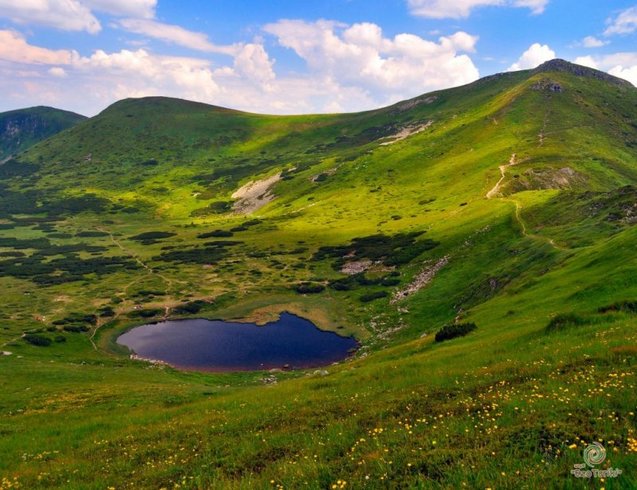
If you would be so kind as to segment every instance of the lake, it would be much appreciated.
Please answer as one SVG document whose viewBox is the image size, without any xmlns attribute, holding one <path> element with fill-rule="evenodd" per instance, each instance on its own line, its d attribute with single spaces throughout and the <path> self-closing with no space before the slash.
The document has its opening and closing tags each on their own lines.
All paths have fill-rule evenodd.
<svg viewBox="0 0 637 490">
<path fill-rule="evenodd" d="M 353 337 L 346 337 L 318 329 L 312 322 L 288 313 L 283 313 L 278 320 L 262 326 L 253 324 L 199 319 L 175 320 L 139 326 L 118 337 L 117 343 L 127 347 L 141 358 L 162 361 L 177 368 L 189 370 L 222 371 L 260 370 L 278 368 L 307 368 L 323 366 L 345 359 L 359 346 Z"/>
</svg>

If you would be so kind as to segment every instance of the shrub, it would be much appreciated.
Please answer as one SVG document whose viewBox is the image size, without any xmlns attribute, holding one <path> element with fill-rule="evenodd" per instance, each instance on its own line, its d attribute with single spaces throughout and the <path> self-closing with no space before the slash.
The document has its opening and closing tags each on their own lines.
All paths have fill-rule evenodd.
<svg viewBox="0 0 637 490">
<path fill-rule="evenodd" d="M 140 241 L 145 241 L 158 240 L 172 237 L 176 235 L 175 233 L 158 231 L 147 232 L 143 233 L 130 237 L 131 240 Z"/>
<path fill-rule="evenodd" d="M 389 287 L 399 285 L 401 281 L 397 278 L 393 277 L 386 277 L 388 278 L 384 278 L 381 282 L 381 285 L 384 286 Z"/>
<path fill-rule="evenodd" d="M 66 337 L 65 337 L 62 335 L 57 335 L 54 339 L 55 342 L 58 343 L 62 343 L 66 342 Z"/>
<path fill-rule="evenodd" d="M 176 314 L 194 314 L 199 312 L 207 303 L 201 300 L 197 300 L 189 302 L 176 306 L 172 311 Z"/>
<path fill-rule="evenodd" d="M 621 301 L 604 307 L 600 307 L 598 310 L 599 313 L 618 312 L 637 313 L 637 301 Z"/>
<path fill-rule="evenodd" d="M 90 330 L 86 325 L 65 325 L 63 328 L 64 331 L 74 333 L 79 333 L 86 332 Z"/>
<path fill-rule="evenodd" d="M 102 317 L 113 317 L 115 316 L 115 312 L 112 307 L 108 306 L 104 306 L 106 307 L 101 308 L 99 312 L 99 316 Z"/>
<path fill-rule="evenodd" d="M 202 239 L 206 238 L 223 237 L 229 237 L 233 236 L 233 232 L 225 230 L 218 230 L 220 229 L 210 232 L 204 233 L 197 235 L 197 238 L 201 238 Z"/>
<path fill-rule="evenodd" d="M 361 302 L 365 303 L 373 301 L 377 299 L 383 298 L 388 296 L 388 293 L 385 291 L 380 291 L 371 293 L 363 295 L 359 298 Z"/>
<path fill-rule="evenodd" d="M 456 338 L 465 336 L 477 328 L 476 323 L 463 323 L 459 324 L 451 324 L 443 326 L 435 335 L 435 341 L 440 342 Z"/>
<path fill-rule="evenodd" d="M 552 318 L 546 327 L 546 331 L 558 331 L 567 328 L 575 326 L 583 325 L 587 323 L 587 321 L 581 317 L 573 313 L 564 313 L 556 315 Z"/>
<path fill-rule="evenodd" d="M 37 334 L 27 334 L 23 336 L 24 340 L 29 343 L 36 346 L 47 346 L 51 345 L 52 341 L 48 338 Z"/>
<path fill-rule="evenodd" d="M 314 294 L 321 293 L 325 288 L 322 284 L 308 283 L 302 283 L 294 287 L 296 292 L 300 294 Z"/>
<path fill-rule="evenodd" d="M 134 310 L 128 313 L 128 316 L 132 318 L 151 318 L 157 316 L 163 315 L 163 310 L 159 309 L 140 309 L 138 310 Z"/>
</svg>

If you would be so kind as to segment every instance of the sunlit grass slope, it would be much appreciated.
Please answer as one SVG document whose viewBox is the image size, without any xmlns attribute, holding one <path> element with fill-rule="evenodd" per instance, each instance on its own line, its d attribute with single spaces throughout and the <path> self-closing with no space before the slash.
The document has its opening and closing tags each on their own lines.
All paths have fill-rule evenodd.
<svg viewBox="0 0 637 490">
<path fill-rule="evenodd" d="M 554 60 L 534 70 L 493 76 L 463 87 L 432 93 L 382 109 L 356 114 L 305 116 L 261 116 L 163 97 L 120 101 L 97 116 L 29 149 L 0 170 L 0 315 L 0 350 L 12 353 L 0 357 L 0 488 L 393 488 L 632 488 L 637 486 L 637 378 L 637 260 L 635 256 L 637 209 L 637 90 L 629 84 L 589 69 Z M 184 372 L 130 360 L 114 340 L 126 328 L 164 318 L 199 317 L 266 321 L 287 310 L 310 319 L 322 328 L 357 337 L 363 345 L 352 359 L 320 370 L 215 374 Z M 606 446 L 607 460 L 599 467 L 623 469 L 621 477 L 591 483 L 571 476 L 572 465 L 582 463 L 582 449 L 595 440 Z M 473 323 L 478 327 L 463 337 L 436 343 L 435 334 L 443 325 Z"/>
</svg>

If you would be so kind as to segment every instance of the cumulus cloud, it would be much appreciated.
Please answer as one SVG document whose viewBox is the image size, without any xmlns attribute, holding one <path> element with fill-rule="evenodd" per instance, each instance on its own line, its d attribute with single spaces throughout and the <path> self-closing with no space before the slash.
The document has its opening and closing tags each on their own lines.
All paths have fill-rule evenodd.
<svg viewBox="0 0 637 490">
<path fill-rule="evenodd" d="M 414 96 L 425 91 L 467 83 L 478 78 L 478 71 L 469 56 L 460 53 L 473 52 L 478 38 L 463 32 L 440 38 L 437 43 L 412 34 L 400 34 L 391 39 L 384 37 L 380 26 L 370 23 L 358 23 L 350 26 L 331 21 L 308 22 L 300 20 L 283 20 L 266 26 L 264 30 L 278 39 L 279 44 L 292 50 L 305 61 L 314 77 L 333 81 L 342 86 L 352 86 L 364 88 L 373 96 L 378 96 L 380 92 L 392 93 L 394 97 Z"/>
<path fill-rule="evenodd" d="M 173 96 L 251 111 L 273 113 L 297 113 L 365 110 L 388 104 L 432 90 L 470 82 L 478 78 L 478 71 L 468 54 L 475 51 L 477 37 L 461 31 L 432 41 L 409 33 L 386 38 L 379 26 L 369 23 L 349 25 L 326 21 L 310 23 L 301 21 L 281 21 L 266 27 L 265 31 L 302 58 L 308 67 L 306 73 L 277 76 L 274 62 L 261 41 L 232 46 L 227 64 L 219 64 L 202 57 L 163 56 L 146 47 L 130 48 L 112 52 L 97 50 L 85 57 L 72 50 L 52 50 L 32 45 L 21 35 L 13 31 L 0 31 L 0 90 L 5 96 L 2 101 L 13 106 L 23 99 L 28 106 L 34 103 L 60 106 L 90 115 L 119 98 L 154 95 Z M 205 38 L 193 38 L 201 51 L 213 50 Z"/>
<path fill-rule="evenodd" d="M 413 15 L 431 18 L 465 18 L 469 16 L 474 8 L 489 6 L 528 8 L 535 14 L 543 13 L 550 0 L 407 0 L 410 11 Z"/>
<path fill-rule="evenodd" d="M 601 40 L 593 36 L 587 36 L 582 40 L 581 45 L 586 48 L 596 48 L 605 46 L 609 42 Z"/>
<path fill-rule="evenodd" d="M 633 7 L 622 11 L 616 18 L 608 20 L 608 26 L 604 33 L 606 36 L 610 36 L 620 34 L 629 34 L 637 31 L 637 7 Z"/>
<path fill-rule="evenodd" d="M 118 16 L 128 16 L 138 18 L 150 18 L 154 17 L 157 0 L 18 0 L 0 0 L 0 17 L 7 18 L 18 24 L 29 25 L 40 25 L 68 31 L 84 31 L 94 34 L 101 30 L 101 24 L 93 12 L 100 12 Z"/>
<path fill-rule="evenodd" d="M 532 69 L 547 61 L 556 58 L 556 53 L 547 45 L 542 45 L 538 43 L 534 43 L 523 53 L 517 62 L 511 65 L 508 69 L 508 71 L 515 71 L 528 69 Z"/>
<path fill-rule="evenodd" d="M 71 31 L 86 31 L 93 34 L 101 31 L 101 25 L 88 7 L 79 0 L 27 0 L 23 1 L 9 0 L 0 0 L 0 17 L 8 18 L 12 21 L 19 24 L 36 24 Z"/>
</svg>

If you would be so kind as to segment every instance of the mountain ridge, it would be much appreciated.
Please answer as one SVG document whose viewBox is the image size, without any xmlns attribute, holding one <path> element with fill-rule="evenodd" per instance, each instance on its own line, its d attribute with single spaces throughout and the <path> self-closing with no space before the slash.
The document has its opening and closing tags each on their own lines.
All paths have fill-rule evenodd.
<svg viewBox="0 0 637 490">
<path fill-rule="evenodd" d="M 88 118 L 72 112 L 46 106 L 35 106 L 29 108 L 19 109 L 0 113 L 0 160 L 8 158 L 13 154 L 27 149 L 38 142 L 56 134 Z"/>
</svg>

